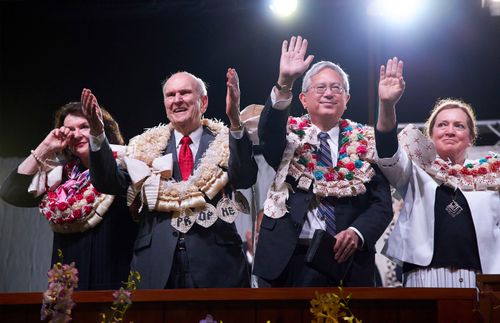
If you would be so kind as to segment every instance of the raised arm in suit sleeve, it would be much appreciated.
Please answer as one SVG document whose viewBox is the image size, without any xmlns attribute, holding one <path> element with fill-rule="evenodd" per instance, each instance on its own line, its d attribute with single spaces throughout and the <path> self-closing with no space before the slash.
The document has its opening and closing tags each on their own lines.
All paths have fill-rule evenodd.
<svg viewBox="0 0 500 323">
<path fill-rule="evenodd" d="M 116 162 L 115 158 L 106 138 L 104 138 L 99 150 L 94 151 L 90 148 L 90 174 L 92 183 L 98 191 L 106 194 L 119 195 L 126 195 L 127 189 L 130 184 L 130 178 L 127 172 L 119 167 Z"/>
<path fill-rule="evenodd" d="M 291 91 L 296 80 L 301 77 L 308 68 L 314 58 L 313 54 L 306 57 L 308 42 L 300 36 L 292 36 L 289 42 L 287 40 L 283 41 L 279 67 L 279 72 L 278 79 L 276 83 L 279 88 L 273 87 L 270 98 L 266 102 L 265 107 L 261 114 L 258 130 L 260 144 L 262 148 L 263 154 L 268 164 L 276 170 L 281 162 L 282 156 L 286 146 L 286 129 L 288 117 L 290 113 L 290 107 L 292 95 Z"/>
<path fill-rule="evenodd" d="M 245 189 L 251 187 L 257 180 L 258 167 L 253 155 L 253 150 L 252 143 L 246 131 L 244 130 L 241 138 L 237 139 L 231 133 L 229 136 L 229 141 L 230 155 L 228 165 L 228 173 L 230 182 L 235 189 Z"/>
<path fill-rule="evenodd" d="M 267 163 L 276 170 L 281 162 L 282 156 L 286 146 L 286 131 L 287 121 L 290 114 L 289 101 L 287 107 L 284 109 L 278 109 L 273 106 L 273 101 L 270 97 L 266 103 L 260 117 L 258 128 L 259 140 L 263 155 Z"/>
<path fill-rule="evenodd" d="M 377 154 L 379 158 L 388 158 L 393 157 L 396 153 L 398 149 L 397 126 L 388 132 L 382 132 L 375 128 L 375 137 Z"/>
</svg>

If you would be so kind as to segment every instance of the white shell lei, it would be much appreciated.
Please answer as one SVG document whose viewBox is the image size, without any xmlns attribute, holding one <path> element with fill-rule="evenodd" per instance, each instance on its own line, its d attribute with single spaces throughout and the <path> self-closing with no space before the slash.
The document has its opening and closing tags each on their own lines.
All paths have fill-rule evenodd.
<svg viewBox="0 0 500 323">
<path fill-rule="evenodd" d="M 162 125 L 149 129 L 142 134 L 133 138 L 127 148 L 127 157 L 145 162 L 151 171 L 151 178 L 154 174 L 158 175 L 154 185 L 140 185 L 133 190 L 132 197 L 141 190 L 149 209 L 164 212 L 182 212 L 191 208 L 203 208 L 207 203 L 205 196 L 211 199 L 217 195 L 229 181 L 227 173 L 223 168 L 227 168 L 229 155 L 229 147 L 228 128 L 221 122 L 215 120 L 203 119 L 201 124 L 217 135 L 199 162 L 198 166 L 186 181 L 178 182 L 171 178 L 171 172 L 154 171 L 153 167 L 155 160 L 162 157 L 162 152 L 166 147 L 173 131 L 172 124 Z"/>
<path fill-rule="evenodd" d="M 427 137 L 413 124 L 408 124 L 400 133 L 398 137 L 401 146 L 406 152 L 409 158 L 415 163 L 423 169 L 437 181 L 446 185 L 452 188 L 459 188 L 464 191 L 480 191 L 487 190 L 500 191 L 500 156 L 496 153 L 491 152 L 488 156 L 479 160 L 471 161 L 466 161 L 464 165 L 452 164 L 438 157 L 433 142 Z"/>
<path fill-rule="evenodd" d="M 307 126 L 303 128 L 304 133 L 301 137 L 293 131 L 294 126 L 290 124 L 290 120 L 293 122 L 304 118 L 291 118 L 287 125 L 287 134 L 286 138 L 287 142 L 282 159 L 267 195 L 267 198 L 264 204 L 264 210 L 266 215 L 272 218 L 282 218 L 288 211 L 286 204 L 289 195 L 289 186 L 286 182 L 286 178 L 289 174 L 297 181 L 297 188 L 308 191 L 312 184 L 314 194 L 321 196 L 348 197 L 362 194 L 366 192 L 366 188 L 365 183 L 369 182 L 376 173 L 368 161 L 372 161 L 374 156 L 375 148 L 373 128 L 361 125 L 347 119 L 341 120 L 352 128 L 361 127 L 367 143 L 366 152 L 363 157 L 359 156 L 354 149 L 347 148 L 348 156 L 342 162 L 360 160 L 365 161 L 360 168 L 355 170 L 351 180 L 346 179 L 329 181 L 315 178 L 313 174 L 305 169 L 307 168 L 298 162 L 299 156 L 296 152 L 306 145 L 318 146 L 319 142 L 317 138 L 318 133 L 315 127 Z M 355 139 L 351 135 L 347 135 L 349 144 L 354 148 Z M 339 141 L 339 147 L 342 145 Z"/>
</svg>

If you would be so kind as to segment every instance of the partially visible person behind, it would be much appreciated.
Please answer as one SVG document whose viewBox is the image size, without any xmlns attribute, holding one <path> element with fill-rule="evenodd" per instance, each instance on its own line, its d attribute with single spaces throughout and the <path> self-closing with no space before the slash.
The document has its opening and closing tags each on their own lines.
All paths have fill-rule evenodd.
<svg viewBox="0 0 500 323">
<path fill-rule="evenodd" d="M 290 41 L 283 41 L 278 79 L 262 112 L 259 123 L 259 137 L 265 159 L 277 172 L 266 199 L 255 256 L 253 273 L 261 278 L 259 286 L 285 287 L 316 286 L 337 286 L 342 283 L 346 286 L 375 286 L 375 244 L 393 217 L 389 184 L 377 167 L 368 160 L 369 150 L 374 151 L 373 131 L 358 123 L 342 118 L 350 98 L 348 76 L 338 65 L 327 61 L 317 62 L 306 72 L 313 59 L 312 55 L 306 56 L 307 40 L 293 36 Z M 334 259 L 340 264 L 338 272 L 321 272 L 304 262 L 314 234 L 319 230 L 323 230 L 337 239 L 328 258 Z M 307 114 L 299 118 L 290 117 L 293 84 L 305 73 L 299 98 Z"/>
<path fill-rule="evenodd" d="M 89 89 L 83 95 L 84 108 L 91 121 L 92 152 L 90 157 L 92 182 L 100 189 L 111 194 L 125 194 L 129 188 L 137 193 L 140 209 L 140 223 L 138 236 L 134 248 L 132 268 L 141 274 L 141 289 L 231 287 L 250 287 L 247 263 L 244 256 L 241 239 L 234 224 L 237 206 L 230 198 L 233 189 L 250 187 L 256 180 L 257 167 L 252 157 L 251 142 L 241 124 L 239 116 L 239 81 L 235 70 L 230 68 L 227 72 L 226 113 L 231 123 L 230 130 L 222 122 L 202 118 L 208 107 L 208 97 L 205 82 L 189 72 L 177 72 L 166 79 L 162 87 L 166 114 L 170 123 L 152 128 L 133 138 L 128 145 L 126 164 L 121 168 L 115 163 L 103 130 L 99 104 Z M 238 139 L 228 132 L 239 133 Z"/>
<path fill-rule="evenodd" d="M 137 231 L 137 226 L 130 215 L 124 198 L 116 196 L 102 194 L 95 189 L 90 182 L 89 169 L 89 123 L 82 111 L 81 102 L 71 102 L 58 109 L 55 115 L 54 128 L 20 165 L 13 171 L 1 186 L 0 195 L 6 202 L 19 207 L 39 207 L 41 212 L 48 220 L 54 232 L 52 264 L 61 260 L 56 250 L 61 249 L 64 263 L 74 262 L 79 272 L 78 290 L 118 289 L 128 277 L 133 245 Z M 104 129 L 111 143 L 123 145 L 123 139 L 117 123 L 107 111 L 103 109 Z"/>
<path fill-rule="evenodd" d="M 471 105 L 461 100 L 451 98 L 440 100 L 436 103 L 426 123 L 426 137 L 414 126 L 410 125 L 400 132 L 398 143 L 397 132 L 396 104 L 404 92 L 403 62 L 393 57 L 380 70 L 379 95 L 380 102 L 376 133 L 376 145 L 381 169 L 391 183 L 404 198 L 404 205 L 395 227 L 383 251 L 386 255 L 403 264 L 404 282 L 405 287 L 476 287 L 476 273 L 500 274 L 500 161 L 498 153 L 491 153 L 478 160 L 467 160 L 467 149 L 473 145 L 477 136 L 476 119 Z"/>
<path fill-rule="evenodd" d="M 257 214 L 255 221 L 255 224 L 253 229 L 248 229 L 245 233 L 245 244 L 244 249 L 246 254 L 247 260 L 250 266 L 253 265 L 254 252 L 257 244 L 258 244 L 258 238 L 260 230 L 260 228 L 263 216 L 263 210 L 260 210 Z"/>
</svg>

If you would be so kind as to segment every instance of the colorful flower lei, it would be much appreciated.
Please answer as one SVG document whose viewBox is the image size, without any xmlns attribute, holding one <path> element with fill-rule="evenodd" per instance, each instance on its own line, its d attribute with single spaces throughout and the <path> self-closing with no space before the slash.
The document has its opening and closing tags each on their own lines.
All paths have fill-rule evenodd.
<svg viewBox="0 0 500 323">
<path fill-rule="evenodd" d="M 466 176 L 471 176 L 475 177 L 488 174 L 489 173 L 496 173 L 500 171 L 500 160 L 498 154 L 491 152 L 485 157 L 474 161 L 468 162 L 464 165 L 460 165 L 456 164 L 451 166 L 442 159 L 437 159 L 435 163 L 439 164 L 441 168 L 446 170 L 450 176 L 457 176 L 461 175 Z"/>
<path fill-rule="evenodd" d="M 290 185 L 286 181 L 290 177 L 296 181 L 296 188 L 306 191 L 312 189 L 314 194 L 318 196 L 330 196 L 339 198 L 356 196 L 367 192 L 366 184 L 375 176 L 375 172 L 370 163 L 373 159 L 375 149 L 373 129 L 345 119 L 339 120 L 340 142 L 339 156 L 335 167 L 326 167 L 318 163 L 317 152 L 319 148 L 318 131 L 316 127 L 311 127 L 310 117 L 306 115 L 298 118 L 289 118 L 287 127 L 286 144 L 279 167 L 276 172 L 273 182 L 268 191 L 267 198 L 264 204 L 265 214 L 272 218 L 279 218 L 284 216 L 288 211 L 286 202 L 289 196 Z"/>
<path fill-rule="evenodd" d="M 92 185 L 90 179 L 89 170 L 81 171 L 80 161 L 78 160 L 65 164 L 64 171 L 67 176 L 66 182 L 60 185 L 54 191 L 48 191 L 41 201 L 39 205 L 40 212 L 44 215 L 51 225 L 54 231 L 67 233 L 70 232 L 83 231 L 94 226 L 102 220 L 102 216 L 108 209 L 114 198 L 113 196 L 100 193 Z M 89 220 L 97 214 L 97 218 Z"/>
<path fill-rule="evenodd" d="M 463 164 L 452 164 L 450 160 L 445 161 L 437 155 L 435 146 L 431 139 L 426 136 L 413 124 L 409 124 L 398 134 L 399 145 L 406 153 L 409 159 L 425 171 L 440 184 L 444 184 L 454 189 L 459 188 L 464 191 L 483 191 L 485 190 L 500 191 L 500 160 L 498 153 L 491 152 L 483 158 L 474 161 L 468 160 Z"/>
<path fill-rule="evenodd" d="M 496 190 L 499 188 L 500 162 L 500 157 L 497 153 L 491 152 L 486 156 L 478 160 L 468 161 L 463 165 L 449 163 L 438 157 L 427 170 L 431 174 L 440 180 L 458 187 L 465 190 L 478 190 L 491 189 Z"/>
<path fill-rule="evenodd" d="M 339 123 L 341 138 L 338 160 L 336 167 L 327 167 L 318 162 L 317 152 L 319 147 L 309 143 L 305 143 L 295 151 L 295 158 L 298 163 L 304 166 L 306 172 L 312 175 L 316 180 L 320 181 L 324 180 L 330 182 L 340 180 L 352 180 L 368 162 L 362 159 L 366 157 L 368 150 L 368 141 L 366 137 L 366 128 L 362 125 L 346 119 L 341 119 Z M 302 139 L 305 134 L 305 129 L 311 126 L 311 121 L 307 115 L 299 118 L 289 117 L 289 126 L 290 130 Z"/>
</svg>

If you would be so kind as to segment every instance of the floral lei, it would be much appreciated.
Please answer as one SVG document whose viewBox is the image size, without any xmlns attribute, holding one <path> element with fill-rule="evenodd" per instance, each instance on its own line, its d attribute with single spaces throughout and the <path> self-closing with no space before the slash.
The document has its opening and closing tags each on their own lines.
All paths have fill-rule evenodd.
<svg viewBox="0 0 500 323">
<path fill-rule="evenodd" d="M 47 219 L 55 232 L 66 233 L 84 231 L 95 226 L 101 221 L 104 214 L 108 209 L 114 199 L 113 195 L 106 195 L 99 192 L 94 188 L 90 181 L 89 170 L 80 171 L 81 167 L 79 159 L 69 163 L 64 166 L 64 171 L 67 176 L 66 182 L 60 185 L 54 191 L 48 191 L 42 199 L 39 205 L 40 211 Z"/>
<path fill-rule="evenodd" d="M 473 161 L 466 161 L 464 165 L 457 164 L 453 164 L 449 161 L 445 161 L 437 155 L 435 146 L 431 139 L 426 136 L 413 124 L 408 124 L 398 135 L 399 145 L 413 162 L 425 171 L 437 181 L 455 189 L 459 188 L 464 191 L 476 191 L 491 190 L 496 191 L 500 190 L 500 158 L 498 153 L 491 152 L 483 158 Z"/>
<path fill-rule="evenodd" d="M 339 154 L 336 167 L 327 167 L 318 163 L 317 152 L 319 148 L 318 132 L 316 128 L 311 126 L 311 122 L 308 114 L 298 118 L 290 117 L 288 123 L 287 144 L 279 167 L 273 182 L 268 192 L 264 206 L 265 214 L 273 218 L 279 218 L 288 212 L 286 205 L 289 193 L 289 189 L 285 179 L 290 176 L 297 182 L 297 188 L 308 191 L 312 185 L 314 194 L 321 196 L 348 197 L 366 193 L 365 183 L 369 182 L 376 174 L 369 161 L 373 160 L 374 150 L 373 129 L 343 118 L 339 121 L 340 141 Z"/>
<path fill-rule="evenodd" d="M 228 175 L 224 169 L 227 168 L 229 156 L 228 129 L 222 122 L 216 120 L 202 119 L 201 124 L 209 129 L 216 136 L 199 162 L 193 173 L 186 181 L 178 182 L 172 179 L 161 178 L 159 188 L 153 187 L 144 187 L 145 195 L 147 200 L 158 200 L 153 207 L 158 211 L 168 212 L 179 211 L 189 208 L 203 207 L 206 203 L 204 195 L 211 199 L 228 183 Z M 143 161 L 151 167 L 154 160 L 162 155 L 174 129 L 171 123 L 152 128 L 132 139 L 127 148 L 127 156 Z M 132 196 L 138 193 L 133 191 Z"/>
<path fill-rule="evenodd" d="M 455 187 L 459 187 L 465 191 L 480 190 L 490 189 L 491 190 L 500 190 L 500 157 L 497 153 L 491 152 L 488 155 L 481 159 L 467 162 L 463 165 L 449 163 L 438 157 L 427 171 L 436 178 Z"/>
<path fill-rule="evenodd" d="M 323 180 L 330 182 L 340 180 L 350 180 L 359 175 L 360 170 L 369 162 L 362 160 L 366 157 L 368 149 L 367 128 L 362 125 L 346 119 L 340 119 L 339 124 L 341 135 L 341 139 L 337 166 L 333 167 L 327 167 L 318 162 L 318 158 L 317 154 L 318 148 L 310 143 L 306 143 L 295 151 L 296 160 L 299 164 L 304 166 L 304 171 L 312 176 L 319 181 Z M 311 122 L 309 116 L 305 116 L 300 118 L 289 117 L 289 127 L 292 132 L 303 138 L 305 134 L 305 129 L 311 127 Z"/>
</svg>

